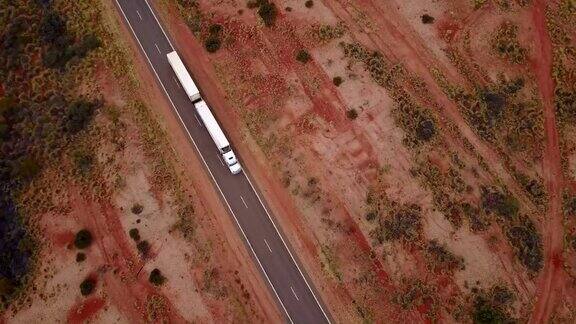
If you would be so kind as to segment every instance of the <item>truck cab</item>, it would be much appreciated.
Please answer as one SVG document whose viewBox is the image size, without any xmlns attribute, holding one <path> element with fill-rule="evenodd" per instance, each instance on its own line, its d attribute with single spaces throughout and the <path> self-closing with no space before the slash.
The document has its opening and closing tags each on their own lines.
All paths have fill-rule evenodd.
<svg viewBox="0 0 576 324">
<path fill-rule="evenodd" d="M 238 174 L 242 169 L 234 153 L 231 149 L 230 146 L 225 146 L 227 147 L 222 148 L 222 156 L 224 160 L 229 168 L 230 172 L 234 174 Z"/>
</svg>

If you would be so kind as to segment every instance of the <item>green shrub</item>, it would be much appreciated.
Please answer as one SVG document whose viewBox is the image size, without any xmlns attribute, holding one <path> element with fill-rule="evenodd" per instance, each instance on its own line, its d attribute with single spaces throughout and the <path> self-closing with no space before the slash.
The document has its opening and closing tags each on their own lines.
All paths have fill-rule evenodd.
<svg viewBox="0 0 576 324">
<path fill-rule="evenodd" d="M 149 276 L 149 282 L 155 285 L 155 286 L 159 286 L 163 284 L 166 280 L 166 278 L 164 277 L 159 269 L 156 268 L 152 270 Z"/>
<path fill-rule="evenodd" d="M 482 188 L 481 197 L 482 202 L 482 206 L 486 213 L 494 213 L 501 217 L 502 219 L 506 220 L 510 220 L 518 215 L 519 209 L 519 205 L 517 200 L 512 196 L 504 194 L 492 188 Z"/>
<path fill-rule="evenodd" d="M 66 117 L 65 122 L 64 128 L 68 133 L 75 134 L 84 129 L 88 124 L 91 120 L 95 111 L 96 103 L 90 102 L 83 100 L 78 100 L 69 106 Z"/>
<path fill-rule="evenodd" d="M 304 49 L 300 49 L 296 55 L 296 60 L 297 60 L 302 63 L 307 63 L 311 58 L 310 54 Z"/>
<path fill-rule="evenodd" d="M 270 27 L 274 25 L 278 13 L 275 4 L 267 1 L 264 1 L 260 6 L 258 10 L 258 14 L 262 19 L 265 25 L 265 26 Z"/>
<path fill-rule="evenodd" d="M 145 240 L 144 240 L 137 243 L 137 248 L 142 257 L 147 257 L 150 249 L 150 244 Z"/>
<path fill-rule="evenodd" d="M 525 220 L 524 224 L 515 226 L 513 226 L 507 230 L 506 235 L 510 243 L 515 248 L 516 255 L 522 264 L 528 269 L 533 272 L 537 272 L 541 270 L 543 266 L 543 252 L 541 239 L 534 225 L 531 221 Z"/>
<path fill-rule="evenodd" d="M 129 230 L 129 235 L 133 240 L 137 242 L 140 241 L 141 237 L 140 238 L 139 230 L 135 228 L 133 228 Z"/>
<path fill-rule="evenodd" d="M 219 50 L 221 46 L 221 42 L 219 38 L 214 36 L 210 36 L 205 40 L 204 45 L 205 49 L 210 53 L 214 53 L 218 50 Z"/>
<path fill-rule="evenodd" d="M 313 0 L 307 0 L 305 3 L 306 8 L 311 8 L 315 5 L 314 4 Z"/>
<path fill-rule="evenodd" d="M 82 229 L 76 234 L 74 242 L 75 247 L 79 249 L 84 249 L 90 246 L 92 242 L 92 236 L 90 232 L 86 229 Z"/>
<path fill-rule="evenodd" d="M 141 214 L 144 208 L 141 204 L 137 203 L 135 203 L 131 208 L 131 212 L 136 215 L 137 215 Z"/>
<path fill-rule="evenodd" d="M 81 262 L 82 262 L 86 260 L 86 256 L 85 253 L 79 252 L 78 254 L 77 252 L 76 258 L 76 262 L 80 263 Z"/>
<path fill-rule="evenodd" d="M 351 120 L 353 120 L 357 118 L 358 116 L 358 111 L 357 113 L 356 109 L 351 109 L 346 112 L 346 114 L 347 118 Z"/>
<path fill-rule="evenodd" d="M 342 77 L 338 76 L 337 76 L 332 79 L 334 80 L 332 80 L 334 85 L 337 86 L 341 85 L 343 82 L 343 81 Z"/>
<path fill-rule="evenodd" d="M 73 153 L 73 157 L 76 167 L 80 172 L 81 174 L 85 174 L 89 172 L 91 168 L 94 161 L 94 156 L 89 152 L 82 150 L 78 150 Z"/>
<path fill-rule="evenodd" d="M 527 50 L 521 46 L 518 40 L 518 26 L 517 26 L 510 22 L 504 22 L 499 27 L 492 37 L 491 46 L 498 56 L 506 59 L 513 63 L 518 64 L 522 63 L 526 60 Z"/>
<path fill-rule="evenodd" d="M 94 290 L 96 283 L 93 279 L 89 278 L 86 278 L 80 285 L 80 289 L 81 293 L 83 296 L 87 296 L 91 294 Z"/>
<path fill-rule="evenodd" d="M 223 26 L 219 24 L 212 24 L 209 28 L 209 33 L 212 35 L 217 36 L 221 34 L 223 29 Z"/>
</svg>

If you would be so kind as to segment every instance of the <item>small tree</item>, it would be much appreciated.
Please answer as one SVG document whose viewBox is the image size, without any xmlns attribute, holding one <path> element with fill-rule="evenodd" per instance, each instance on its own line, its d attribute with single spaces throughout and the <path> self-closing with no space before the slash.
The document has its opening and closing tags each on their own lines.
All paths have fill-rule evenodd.
<svg viewBox="0 0 576 324">
<path fill-rule="evenodd" d="M 152 270 L 149 276 L 149 282 L 150 282 L 156 286 L 160 286 L 161 285 L 165 282 L 166 278 L 164 277 L 159 269 L 156 268 Z"/>
<path fill-rule="evenodd" d="M 80 252 L 78 254 L 77 252 L 76 258 L 76 262 L 80 263 L 81 262 L 85 261 L 86 259 L 86 255 L 84 253 Z"/>
<path fill-rule="evenodd" d="M 133 240 L 137 242 L 140 241 L 141 237 L 140 238 L 139 230 L 135 228 L 133 228 L 129 230 L 129 235 Z"/>
<path fill-rule="evenodd" d="M 334 85 L 337 86 L 341 85 L 343 82 L 343 81 L 342 77 L 338 76 L 337 76 L 332 79 L 334 80 L 332 80 Z"/>
<path fill-rule="evenodd" d="M 82 229 L 76 234 L 74 242 L 75 247 L 79 249 L 84 249 L 90 246 L 92 241 L 92 236 L 90 232 L 86 229 Z"/>
<path fill-rule="evenodd" d="M 265 26 L 270 27 L 274 25 L 277 15 L 277 9 L 274 3 L 273 3 L 266 1 L 260 5 L 260 9 L 259 7 L 258 12 L 259 15 L 262 19 L 265 25 Z"/>
<path fill-rule="evenodd" d="M 81 293 L 83 296 L 87 296 L 91 294 L 93 291 L 95 287 L 96 283 L 93 279 L 89 278 L 86 278 L 80 285 L 80 289 Z"/>
<path fill-rule="evenodd" d="M 213 35 L 211 35 L 205 40 L 204 44 L 205 48 L 209 53 L 213 53 L 220 49 L 221 45 L 221 41 L 220 40 L 217 36 Z"/>
<path fill-rule="evenodd" d="M 308 8 L 312 8 L 314 4 L 313 0 L 308 0 L 305 2 L 305 6 Z"/>
<path fill-rule="evenodd" d="M 140 253 L 142 257 L 146 257 L 148 255 L 150 248 L 148 241 L 144 240 L 139 242 L 138 241 L 137 248 Z"/>
<path fill-rule="evenodd" d="M 351 120 L 353 120 L 357 118 L 358 116 L 358 111 L 357 113 L 356 109 L 351 109 L 346 112 L 346 114 L 347 118 Z"/>
<path fill-rule="evenodd" d="M 301 49 L 297 54 L 295 59 L 302 63 L 307 63 L 311 58 L 310 54 L 304 49 Z"/>
<path fill-rule="evenodd" d="M 422 23 L 425 24 L 432 24 L 434 22 L 435 18 L 427 14 L 425 14 L 421 16 Z"/>
<path fill-rule="evenodd" d="M 132 206 L 131 211 L 132 213 L 136 215 L 137 215 L 141 214 L 143 210 L 143 206 L 141 204 L 137 203 L 136 203 Z"/>
</svg>

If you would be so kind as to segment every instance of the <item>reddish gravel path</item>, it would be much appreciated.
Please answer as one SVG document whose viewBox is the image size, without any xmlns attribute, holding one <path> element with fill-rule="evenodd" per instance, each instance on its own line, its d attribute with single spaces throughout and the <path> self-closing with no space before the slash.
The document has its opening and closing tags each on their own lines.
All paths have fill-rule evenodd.
<svg viewBox="0 0 576 324">
<path fill-rule="evenodd" d="M 561 268 L 562 261 L 563 231 L 561 208 L 562 175 L 561 158 L 555 112 L 553 103 L 554 89 L 554 82 L 551 76 L 552 58 L 552 45 L 547 31 L 545 13 L 546 5 L 544 0 L 539 0 L 534 2 L 533 18 L 536 35 L 536 52 L 533 67 L 536 74 L 543 102 L 546 138 L 545 152 L 543 161 L 544 169 L 544 177 L 549 197 L 549 203 L 546 216 L 543 225 L 543 240 L 546 258 L 543 271 L 538 281 L 538 293 L 536 305 L 530 321 L 532 323 L 540 323 L 547 322 L 551 315 L 558 299 L 564 277 Z"/>
</svg>

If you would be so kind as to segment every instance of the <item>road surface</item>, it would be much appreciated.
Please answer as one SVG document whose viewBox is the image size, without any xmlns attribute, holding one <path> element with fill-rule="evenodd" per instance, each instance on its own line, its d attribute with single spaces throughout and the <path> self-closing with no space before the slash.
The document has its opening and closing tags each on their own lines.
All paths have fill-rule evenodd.
<svg viewBox="0 0 576 324">
<path fill-rule="evenodd" d="M 224 163 L 215 145 L 195 114 L 195 109 L 177 80 L 166 58 L 166 54 L 174 50 L 173 46 L 152 9 L 146 0 L 116 0 L 117 5 L 141 48 L 159 82 L 212 178 L 215 185 L 228 208 L 254 257 L 286 317 L 287 321 L 295 323 L 329 323 L 330 321 L 321 304 L 286 243 L 245 170 L 240 175 L 232 175 Z"/>
</svg>

